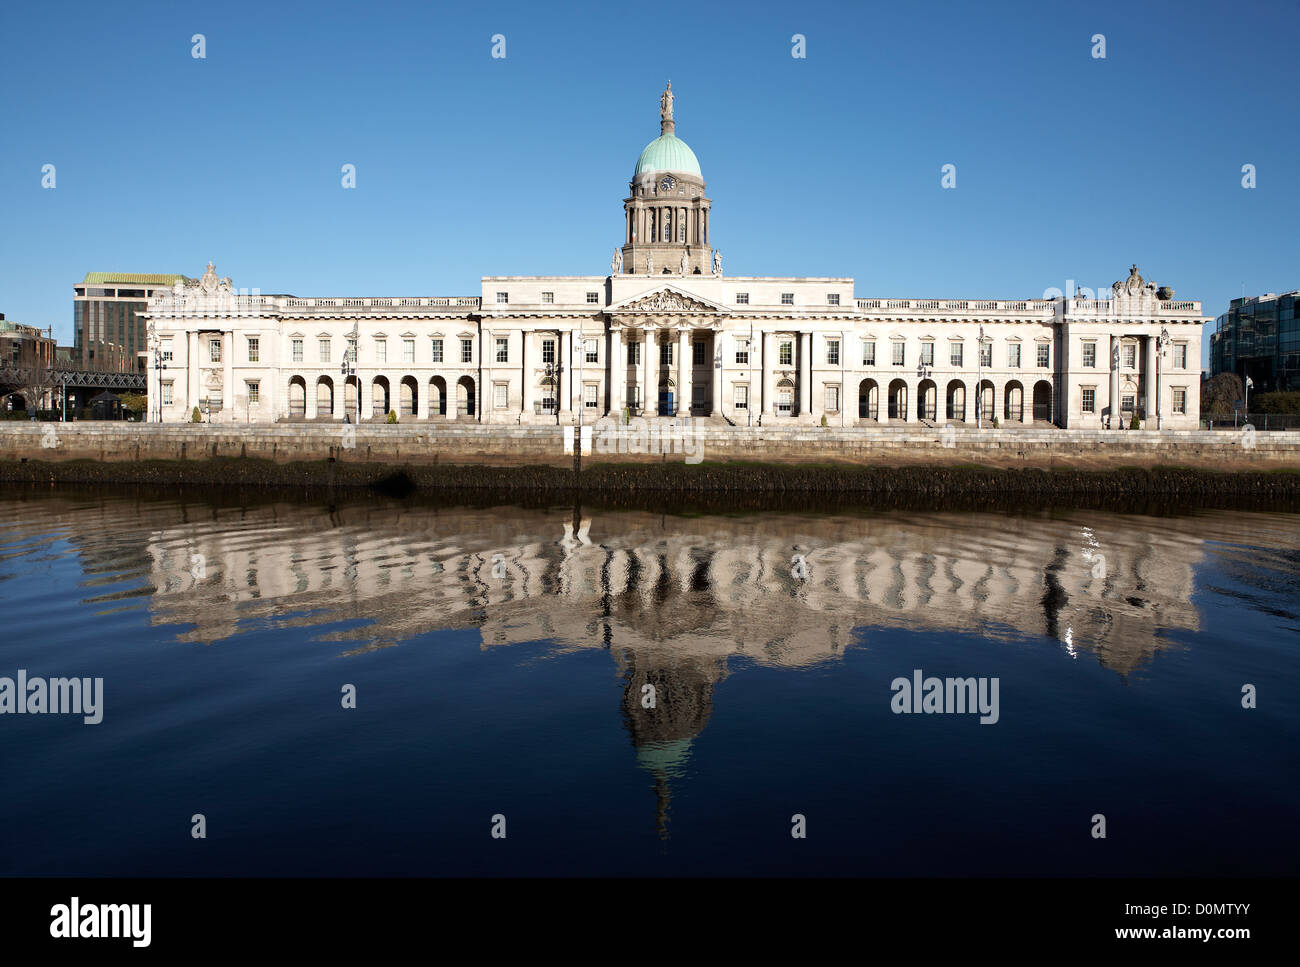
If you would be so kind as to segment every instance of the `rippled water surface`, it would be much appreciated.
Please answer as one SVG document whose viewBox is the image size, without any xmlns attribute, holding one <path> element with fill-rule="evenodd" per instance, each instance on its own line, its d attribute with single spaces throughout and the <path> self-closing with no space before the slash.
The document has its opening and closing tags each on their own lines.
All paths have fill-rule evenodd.
<svg viewBox="0 0 1300 967">
<path fill-rule="evenodd" d="M 973 513 L 751 514 L 689 517 L 583 510 L 472 509 L 368 502 L 343 507 L 50 497 L 0 500 L 0 675 L 102 677 L 103 722 L 90 726 L 74 715 L 1 714 L 0 874 L 954 874 L 1141 875 L 1294 873 L 1300 859 L 1300 653 L 1300 520 L 1295 515 L 1220 511 L 1164 518 L 1079 511 L 1021 516 Z M 891 682 L 922 675 L 997 680 L 998 721 L 982 725 L 978 714 L 894 714 Z M 206 839 L 190 836 L 195 814 L 205 817 Z M 1246 684 L 1257 689 L 1257 708 L 1241 707 Z M 1106 839 L 1091 836 L 1096 814 L 1106 816 Z M 805 817 L 806 838 L 791 837 L 794 815 Z M 344 686 L 356 687 L 356 708 L 342 708 Z M 499 814 L 507 837 L 490 835 Z"/>
</svg>

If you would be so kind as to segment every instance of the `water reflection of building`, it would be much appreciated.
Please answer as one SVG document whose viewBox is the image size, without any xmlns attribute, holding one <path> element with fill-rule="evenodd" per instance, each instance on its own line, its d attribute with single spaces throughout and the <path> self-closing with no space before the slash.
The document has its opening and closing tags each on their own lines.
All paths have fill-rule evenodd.
<svg viewBox="0 0 1300 967">
<path fill-rule="evenodd" d="M 558 650 L 608 648 L 623 680 L 622 715 L 640 761 L 654 779 L 661 832 L 665 827 L 671 784 L 711 716 L 715 690 L 738 658 L 789 669 L 837 660 L 851 644 L 868 642 L 876 629 L 969 633 L 997 640 L 1052 638 L 1065 655 L 1092 654 L 1103 666 L 1126 675 L 1162 648 L 1169 631 L 1198 630 L 1200 618 L 1192 601 L 1196 572 L 1212 529 L 1202 518 L 1158 519 L 1080 512 L 1067 516 L 903 514 L 869 517 L 762 516 L 675 518 L 637 512 L 602 513 L 576 532 L 564 511 L 378 506 L 326 510 L 289 504 L 220 510 L 111 502 L 66 511 L 86 561 L 105 569 L 127 549 L 152 590 L 149 606 L 156 622 L 177 625 L 180 641 L 216 642 L 273 619 L 277 627 L 322 626 L 318 639 L 341 642 L 343 654 L 390 645 L 436 629 L 477 628 L 484 648 L 548 640 Z M 656 708 L 641 707 L 642 685 L 655 685 Z M 24 514 L 57 501 L 24 504 Z"/>
</svg>

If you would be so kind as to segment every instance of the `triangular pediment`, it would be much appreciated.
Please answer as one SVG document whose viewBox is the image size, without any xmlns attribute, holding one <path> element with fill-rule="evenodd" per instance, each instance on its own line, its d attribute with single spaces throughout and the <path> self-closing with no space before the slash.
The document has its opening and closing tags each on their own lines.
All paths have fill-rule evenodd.
<svg viewBox="0 0 1300 967">
<path fill-rule="evenodd" d="M 685 291 L 673 285 L 665 285 L 634 296 L 610 306 L 606 311 L 611 313 L 632 312 L 663 313 L 716 313 L 726 311 L 723 306 Z"/>
</svg>

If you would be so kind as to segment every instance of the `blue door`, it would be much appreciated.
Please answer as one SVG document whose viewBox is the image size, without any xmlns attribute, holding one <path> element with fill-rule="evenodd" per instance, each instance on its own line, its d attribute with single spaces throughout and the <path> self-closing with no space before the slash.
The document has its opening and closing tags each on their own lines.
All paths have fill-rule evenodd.
<svg viewBox="0 0 1300 967">
<path fill-rule="evenodd" d="M 674 415 L 673 402 L 673 393 L 670 391 L 661 391 L 659 395 L 659 415 L 666 416 Z"/>
</svg>

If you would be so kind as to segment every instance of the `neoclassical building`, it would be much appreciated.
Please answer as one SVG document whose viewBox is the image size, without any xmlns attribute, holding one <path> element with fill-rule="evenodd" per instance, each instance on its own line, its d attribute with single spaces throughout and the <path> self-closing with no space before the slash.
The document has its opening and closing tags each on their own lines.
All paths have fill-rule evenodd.
<svg viewBox="0 0 1300 967">
<path fill-rule="evenodd" d="M 711 202 L 696 154 L 676 134 L 671 86 L 660 99 L 660 134 L 639 154 L 624 202 L 625 232 L 605 276 L 484 276 L 480 295 L 455 297 L 305 298 L 238 291 L 209 264 L 204 276 L 155 291 L 147 306 L 152 345 L 167 368 L 149 365 L 149 392 L 165 421 L 187 421 L 196 406 L 213 422 L 384 420 L 391 410 L 401 422 L 455 420 L 497 424 L 563 423 L 612 415 L 693 416 L 740 426 L 825 422 L 838 427 L 917 423 L 1128 428 L 1136 415 L 1146 428 L 1195 428 L 1198 424 L 1202 317 L 1200 302 L 1174 301 L 1172 291 L 1144 280 L 1135 265 L 1104 300 L 1074 296 L 1015 300 L 858 298 L 852 278 L 725 276 L 711 226 Z"/>
</svg>

